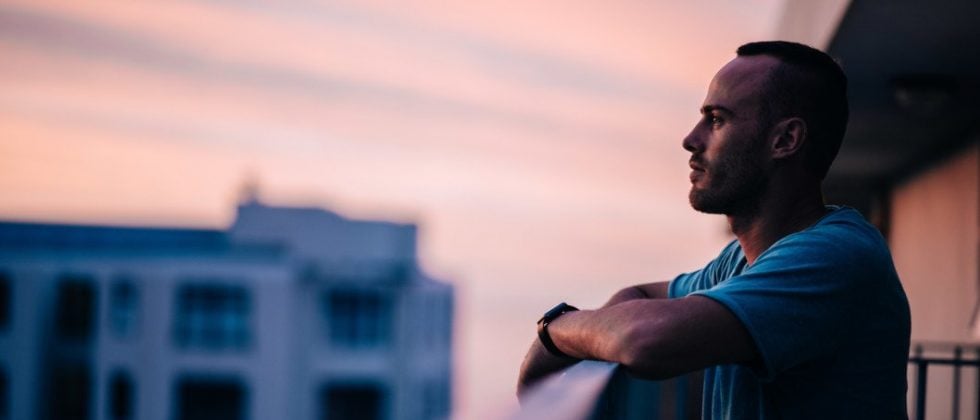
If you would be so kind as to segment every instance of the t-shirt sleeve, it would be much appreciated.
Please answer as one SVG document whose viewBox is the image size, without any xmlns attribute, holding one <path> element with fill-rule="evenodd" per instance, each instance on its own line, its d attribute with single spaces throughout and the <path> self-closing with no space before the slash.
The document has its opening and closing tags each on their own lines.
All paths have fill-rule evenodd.
<svg viewBox="0 0 980 420">
<path fill-rule="evenodd" d="M 780 373 L 811 360 L 833 354 L 838 345 L 838 338 L 845 329 L 860 293 L 859 287 L 863 276 L 861 248 L 842 243 L 841 238 L 823 233 L 812 233 L 786 237 L 761 255 L 755 262 L 741 273 L 708 289 L 692 293 L 708 297 L 725 305 L 744 325 L 754 340 L 762 360 L 761 365 L 750 366 L 762 380 L 768 380 Z"/>
<path fill-rule="evenodd" d="M 741 255 L 738 251 L 738 241 L 731 241 L 723 250 L 718 257 L 711 261 L 702 269 L 695 271 L 678 275 L 669 283 L 668 292 L 668 298 L 675 298 L 683 297 L 695 292 L 708 289 L 714 286 L 727 277 L 725 274 L 731 271 Z"/>
</svg>

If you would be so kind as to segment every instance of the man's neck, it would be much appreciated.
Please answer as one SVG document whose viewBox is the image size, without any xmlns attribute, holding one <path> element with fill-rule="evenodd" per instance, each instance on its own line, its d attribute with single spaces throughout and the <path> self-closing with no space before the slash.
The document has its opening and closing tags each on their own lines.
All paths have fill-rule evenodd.
<svg viewBox="0 0 980 420">
<path fill-rule="evenodd" d="M 761 198 L 755 210 L 740 214 L 727 215 L 732 230 L 739 242 L 749 265 L 753 264 L 757 257 L 778 240 L 790 234 L 803 230 L 817 222 L 827 211 L 819 187 L 789 192 L 789 194 L 770 195 Z"/>
</svg>

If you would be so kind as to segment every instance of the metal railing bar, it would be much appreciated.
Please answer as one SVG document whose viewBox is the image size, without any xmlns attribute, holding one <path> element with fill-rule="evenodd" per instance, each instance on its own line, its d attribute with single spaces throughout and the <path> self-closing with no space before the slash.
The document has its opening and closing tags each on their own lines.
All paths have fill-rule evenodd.
<svg viewBox="0 0 980 420">
<path fill-rule="evenodd" d="M 954 355 L 953 359 L 955 363 L 953 364 L 952 387 L 952 420 L 959 420 L 960 392 L 960 369 L 962 365 L 957 363 L 961 361 L 962 351 L 962 347 L 956 347 L 954 350 Z"/>
<path fill-rule="evenodd" d="M 980 367 L 980 360 L 961 360 L 951 359 L 933 358 L 909 357 L 909 363 L 915 363 L 913 364 L 924 363 L 938 365 L 965 366 Z"/>
<path fill-rule="evenodd" d="M 927 376 L 928 362 L 924 360 L 920 360 L 916 365 L 917 384 L 916 389 L 916 404 L 915 408 L 917 420 L 925 420 L 925 415 Z"/>
<path fill-rule="evenodd" d="M 975 419 L 980 420 L 980 348 L 973 345 L 951 346 L 944 342 L 942 346 L 937 346 L 933 342 L 930 352 L 934 352 L 937 347 L 945 347 L 952 350 L 952 357 L 923 357 L 924 344 L 918 343 L 907 361 L 914 366 L 916 392 L 913 409 L 913 419 L 926 419 L 926 402 L 929 365 L 948 366 L 952 367 L 952 387 L 950 419 L 957 420 L 961 417 L 962 393 L 962 367 L 976 368 L 976 377 L 974 387 Z M 970 352 L 976 359 L 964 359 L 964 352 Z"/>
<path fill-rule="evenodd" d="M 927 351 L 952 351 L 956 348 L 959 347 L 966 350 L 980 351 L 980 343 L 970 342 L 942 341 L 915 341 L 916 348 L 921 347 Z"/>
<path fill-rule="evenodd" d="M 921 357 L 923 350 L 922 344 L 916 346 L 915 351 L 915 356 L 910 358 L 910 363 L 915 363 L 916 367 L 916 391 L 915 416 L 916 420 L 925 420 L 925 405 L 926 385 L 928 362 Z"/>
</svg>

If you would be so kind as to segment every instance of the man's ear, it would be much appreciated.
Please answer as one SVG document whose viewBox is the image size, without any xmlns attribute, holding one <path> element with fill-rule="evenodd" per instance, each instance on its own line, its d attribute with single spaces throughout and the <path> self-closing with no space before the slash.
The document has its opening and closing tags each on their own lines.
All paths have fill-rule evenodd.
<svg viewBox="0 0 980 420">
<path fill-rule="evenodd" d="M 782 120 L 772 127 L 771 134 L 771 144 L 770 151 L 772 159 L 785 159 L 797 154 L 801 151 L 807 139 L 807 129 L 806 122 L 801 118 L 797 117 L 793 117 Z"/>
</svg>

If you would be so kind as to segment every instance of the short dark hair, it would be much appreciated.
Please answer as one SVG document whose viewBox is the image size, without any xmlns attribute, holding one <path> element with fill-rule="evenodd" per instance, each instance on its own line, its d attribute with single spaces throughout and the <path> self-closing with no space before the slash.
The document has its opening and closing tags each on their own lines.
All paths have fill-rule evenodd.
<svg viewBox="0 0 980 420">
<path fill-rule="evenodd" d="M 806 122 L 808 136 L 805 151 L 805 162 L 809 170 L 821 179 L 825 177 L 840 148 L 846 129 L 849 116 L 847 96 L 847 78 L 839 64 L 826 53 L 806 45 L 784 41 L 764 41 L 744 44 L 736 50 L 738 56 L 768 55 L 780 60 L 782 64 L 771 71 L 767 99 L 763 102 L 764 111 L 771 124 L 779 118 L 800 117 Z"/>
</svg>

